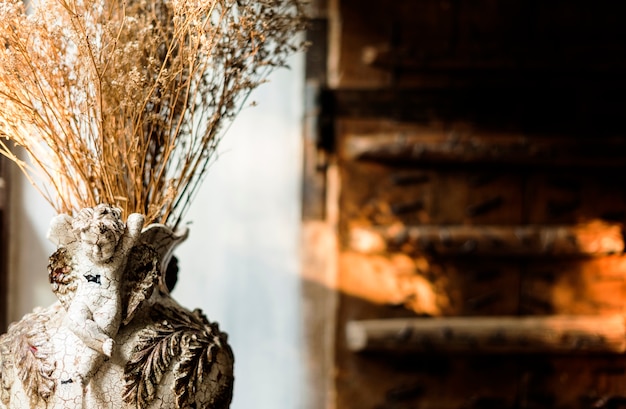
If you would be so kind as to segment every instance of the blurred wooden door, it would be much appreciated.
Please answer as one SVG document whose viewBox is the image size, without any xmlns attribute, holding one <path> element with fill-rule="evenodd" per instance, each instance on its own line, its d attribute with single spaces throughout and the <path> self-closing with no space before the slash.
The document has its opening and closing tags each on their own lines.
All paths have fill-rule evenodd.
<svg viewBox="0 0 626 409">
<path fill-rule="evenodd" d="M 357 353 L 346 343 L 346 324 L 360 320 L 429 317 L 595 317 L 599 327 L 606 317 L 624 317 L 626 266 L 622 228 L 626 218 L 626 137 L 623 129 L 626 100 L 626 42 L 620 17 L 626 10 L 622 3 L 503 1 L 402 0 L 393 2 L 337 0 L 321 8 L 313 40 L 327 33 L 327 49 L 314 45 L 308 79 L 310 99 L 305 156 L 305 244 L 317 250 L 317 264 L 336 276 L 324 284 L 338 290 L 335 298 L 318 290 L 307 294 L 313 304 L 334 306 L 319 309 L 314 328 L 332 332 L 332 347 L 315 351 L 332 356 L 320 373 L 329 377 L 326 408 L 597 408 L 626 406 L 626 360 L 619 349 L 586 354 L 586 337 L 571 341 L 558 355 L 529 344 L 510 354 L 473 353 L 471 343 L 463 353 L 452 353 L 434 341 L 409 353 L 387 348 Z M 329 242 L 306 228 L 326 220 L 326 235 L 336 234 L 336 254 L 320 263 Z M 323 52 L 328 70 L 320 73 L 313 68 Z M 493 335 L 492 346 L 507 342 L 505 332 Z M 320 325 L 322 319 L 334 322 L 334 327 Z M 414 334 L 397 333 L 397 337 L 415 338 Z"/>
</svg>

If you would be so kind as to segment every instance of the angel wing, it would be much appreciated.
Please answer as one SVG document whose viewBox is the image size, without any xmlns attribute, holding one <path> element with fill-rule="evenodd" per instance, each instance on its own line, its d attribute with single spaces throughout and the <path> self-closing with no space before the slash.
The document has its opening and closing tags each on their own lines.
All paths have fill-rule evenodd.
<svg viewBox="0 0 626 409">
<path fill-rule="evenodd" d="M 157 252 L 159 258 L 160 266 L 159 289 L 165 293 L 169 293 L 165 284 L 165 274 L 175 248 L 188 237 L 189 229 L 186 228 L 174 230 L 162 224 L 151 224 L 143 230 L 139 239 L 140 243 L 150 246 Z"/>
<path fill-rule="evenodd" d="M 78 285 L 77 276 L 74 270 L 74 264 L 71 256 L 66 247 L 62 246 L 50 256 L 48 266 L 48 274 L 49 282 L 52 288 L 53 292 L 67 311 L 74 297 Z"/>
<path fill-rule="evenodd" d="M 47 235 L 47 238 L 58 247 L 66 247 L 77 240 L 72 228 L 72 217 L 66 214 L 61 214 L 54 217 L 51 221 Z"/>
<path fill-rule="evenodd" d="M 137 243 L 131 251 L 125 274 L 125 292 L 126 298 L 123 322 L 126 325 L 131 321 L 136 311 L 144 301 L 150 298 L 157 284 L 160 291 L 167 295 L 168 291 L 165 283 L 165 273 L 175 247 L 187 237 L 188 229 L 180 230 L 176 232 L 166 226 L 159 224 L 152 224 L 145 228 L 142 232 Z"/>
</svg>

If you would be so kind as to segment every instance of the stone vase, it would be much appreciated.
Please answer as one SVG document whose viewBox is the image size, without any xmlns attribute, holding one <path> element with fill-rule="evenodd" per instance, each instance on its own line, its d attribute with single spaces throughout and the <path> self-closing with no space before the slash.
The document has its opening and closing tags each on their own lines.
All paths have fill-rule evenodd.
<svg viewBox="0 0 626 409">
<path fill-rule="evenodd" d="M 224 409 L 230 407 L 233 385 L 233 354 L 227 342 L 227 335 L 220 331 L 217 324 L 209 322 L 200 310 L 190 311 L 180 306 L 170 295 L 166 285 L 165 272 L 175 246 L 187 237 L 187 231 L 173 231 L 164 225 L 154 224 L 144 228 L 142 215 L 132 213 L 124 224 L 119 210 L 107 205 L 101 205 L 83 210 L 75 218 L 65 215 L 57 216 L 52 222 L 48 236 L 59 248 L 50 258 L 48 273 L 52 289 L 59 301 L 50 307 L 37 309 L 9 327 L 7 334 L 0 336 L 0 408 L 203 408 Z"/>
</svg>

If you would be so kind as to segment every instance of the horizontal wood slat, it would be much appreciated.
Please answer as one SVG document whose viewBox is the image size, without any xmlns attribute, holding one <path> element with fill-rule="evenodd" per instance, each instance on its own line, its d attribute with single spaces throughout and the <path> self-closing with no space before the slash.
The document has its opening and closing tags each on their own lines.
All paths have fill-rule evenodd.
<svg viewBox="0 0 626 409">
<path fill-rule="evenodd" d="M 521 65 L 516 61 L 506 57 L 488 60 L 480 60 L 470 57 L 462 58 L 439 58 L 435 60 L 429 60 L 423 57 L 418 50 L 408 47 L 393 47 L 386 45 L 364 45 L 361 52 L 361 64 L 384 70 L 394 70 L 402 69 L 403 74 L 424 74 L 429 73 L 438 74 L 457 75 L 476 72 L 482 74 L 482 78 L 490 76 L 513 78 L 525 78 L 533 74 L 537 75 L 548 76 L 568 70 L 567 75 L 586 75 L 590 77 L 614 74 L 618 70 L 626 68 L 626 62 L 618 59 L 610 62 L 586 61 L 586 65 L 578 64 L 571 64 L 565 67 L 561 61 L 556 60 L 548 55 Z M 623 52 L 625 47 L 622 43 L 619 47 L 615 47 L 614 52 Z M 581 52 L 588 51 L 581 48 Z"/>
<path fill-rule="evenodd" d="M 397 225 L 385 228 L 371 227 L 355 227 L 350 230 L 350 246 L 352 250 L 368 253 L 385 251 L 390 247 L 397 248 L 408 243 L 420 250 L 443 255 L 542 256 L 592 256 L 621 253 L 624 249 L 624 243 L 621 224 L 598 222 L 575 225 L 561 225 L 473 226 L 456 225 L 444 226 L 409 226 Z"/>
<path fill-rule="evenodd" d="M 621 354 L 626 352 L 626 330 L 623 315 L 614 316 L 587 316 L 479 317 L 459 317 L 443 318 L 389 319 L 350 321 L 346 324 L 347 347 L 354 351 L 432 352 L 505 353 L 608 353 Z"/>
<path fill-rule="evenodd" d="M 487 134 L 470 131 L 424 128 L 416 128 L 412 130 L 408 129 L 382 131 L 370 134 L 355 133 L 348 136 L 344 142 L 343 153 L 347 160 L 366 160 L 382 162 L 415 162 L 425 164 L 488 164 L 544 166 L 623 167 L 626 162 L 626 144 L 623 139 L 606 139 L 600 143 L 593 139 L 582 140 L 577 138 L 531 138 L 521 134 Z"/>
</svg>

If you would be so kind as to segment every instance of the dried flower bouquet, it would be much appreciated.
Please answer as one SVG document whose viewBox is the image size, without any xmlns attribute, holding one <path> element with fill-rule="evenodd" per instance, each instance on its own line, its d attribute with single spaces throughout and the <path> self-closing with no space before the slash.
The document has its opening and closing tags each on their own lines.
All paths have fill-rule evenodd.
<svg viewBox="0 0 626 409">
<path fill-rule="evenodd" d="M 262 83 L 273 69 L 285 65 L 287 57 L 302 46 L 297 34 L 304 26 L 302 0 L 34 0 L 28 8 L 19 0 L 3 0 L 0 4 L 0 152 L 15 162 L 59 213 L 75 213 L 82 208 L 106 202 L 121 208 L 125 215 L 135 212 L 146 216 L 146 222 L 160 222 L 175 228 L 179 223 L 216 153 L 216 147 L 229 123 L 245 104 L 250 91 Z M 27 151 L 30 161 L 23 161 L 14 153 L 13 144 Z"/>
</svg>

